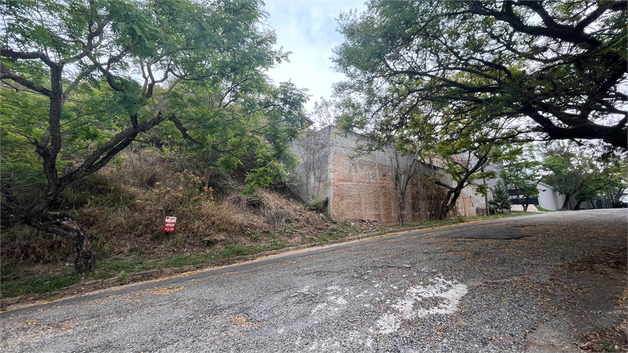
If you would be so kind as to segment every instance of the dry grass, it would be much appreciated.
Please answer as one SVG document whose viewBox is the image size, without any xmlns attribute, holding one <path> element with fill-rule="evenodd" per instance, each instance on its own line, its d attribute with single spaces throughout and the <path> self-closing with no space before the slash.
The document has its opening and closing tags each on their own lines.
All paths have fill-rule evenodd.
<svg viewBox="0 0 628 353">
<path fill-rule="evenodd" d="M 57 236 L 43 233 L 31 227 L 21 224 L 19 224 L 6 230 L 2 230 L 2 244 L 1 251 L 3 264 L 9 262 L 17 264 L 22 263 L 29 264 L 58 262 L 67 260 L 71 253 L 70 249 L 66 242 L 61 238 Z"/>
<path fill-rule="evenodd" d="M 268 190 L 259 190 L 253 195 L 242 195 L 230 177 L 224 180 L 207 180 L 212 174 L 201 174 L 186 170 L 178 173 L 170 171 L 170 164 L 149 152 L 140 153 L 126 152 L 125 157 L 103 170 L 74 184 L 65 190 L 54 210 L 68 213 L 75 218 L 92 240 L 98 261 L 95 277 L 99 279 L 145 269 L 193 264 L 205 261 L 212 261 L 305 243 L 327 243 L 364 231 L 373 231 L 373 224 L 338 224 L 323 214 L 305 210 L 304 205 L 287 195 Z M 15 295 L 32 292 L 47 291 L 74 283 L 78 279 L 71 276 L 72 254 L 66 242 L 61 238 L 39 232 L 32 228 L 16 222 L 2 229 L 2 281 L 11 280 L 16 290 L 12 292 L 5 287 L 3 292 Z M 166 215 L 177 217 L 176 232 L 166 234 L 163 230 Z M 40 288 L 21 288 L 33 278 L 46 279 Z M 215 192 L 209 185 L 219 186 L 220 193 Z"/>
<path fill-rule="evenodd" d="M 139 255 L 150 257 L 220 249 L 228 245 L 265 245 L 270 242 L 286 244 L 298 244 L 309 240 L 322 232 L 339 228 L 331 220 L 315 212 L 305 210 L 302 204 L 290 198 L 268 190 L 260 190 L 254 195 L 245 196 L 237 192 L 215 196 L 213 189 L 205 187 L 205 180 L 199 175 L 190 171 L 166 174 L 164 170 L 165 165 L 159 165 L 152 154 L 134 155 L 129 152 L 123 168 L 117 169 L 112 167 L 83 180 L 64 192 L 57 209 L 70 213 L 82 226 L 93 241 L 94 248 L 100 259 L 114 256 Z M 3 232 L 2 256 L 5 264 L 16 264 L 71 261 L 69 249 L 63 239 L 41 233 L 27 226 L 19 224 Z M 165 216 L 177 216 L 176 233 L 163 233 Z M 141 170 L 154 170 L 156 175 L 150 183 L 145 179 L 132 181 L 143 175 Z M 139 165 L 138 160 L 150 161 L 148 167 Z"/>
</svg>

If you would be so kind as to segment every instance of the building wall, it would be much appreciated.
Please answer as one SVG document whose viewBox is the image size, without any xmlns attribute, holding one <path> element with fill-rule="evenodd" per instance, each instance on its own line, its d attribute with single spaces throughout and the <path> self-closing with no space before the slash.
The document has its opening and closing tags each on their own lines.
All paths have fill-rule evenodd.
<svg viewBox="0 0 628 353">
<path fill-rule="evenodd" d="M 390 150 L 373 152 L 356 158 L 355 148 L 360 142 L 360 134 L 350 134 L 346 137 L 340 135 L 337 128 L 331 126 L 317 132 L 328 149 L 321 167 L 325 169 L 320 183 L 321 187 L 315 187 L 316 181 L 311 178 L 304 179 L 306 186 L 301 187 L 297 194 L 306 201 L 313 196 L 305 194 L 305 190 L 317 190 L 316 198 L 320 199 L 329 198 L 328 211 L 333 218 L 343 220 L 369 220 L 389 224 L 397 222 L 397 197 L 394 189 L 392 155 Z M 446 194 L 446 189 L 426 182 L 427 166 L 420 164 L 418 173 L 410 181 L 407 189 L 405 203 L 405 222 L 415 222 L 438 218 L 440 208 Z M 465 188 L 459 198 L 453 215 L 471 216 L 485 212 L 485 201 L 483 196 L 475 194 L 472 186 Z M 293 146 L 293 150 L 302 160 L 311 159 L 302 146 Z M 324 154 L 323 148 L 318 148 L 319 152 Z M 301 170 L 300 175 L 309 174 Z"/>
<path fill-rule="evenodd" d="M 302 136 L 302 139 L 291 144 L 291 149 L 299 157 L 301 163 L 295 172 L 299 183 L 291 186 L 292 191 L 305 202 L 309 202 L 313 200 L 322 200 L 326 198 L 331 198 L 332 194 L 331 190 L 332 186 L 331 182 L 333 179 L 330 160 L 331 148 L 330 141 L 331 129 L 324 129 L 318 132 L 308 131 L 306 135 Z"/>
<path fill-rule="evenodd" d="M 539 199 L 539 206 L 545 209 L 554 211 L 559 209 L 562 207 L 565 197 L 566 196 L 557 192 L 549 185 L 542 183 L 537 184 L 537 188 L 539 192 L 538 201 Z"/>
</svg>

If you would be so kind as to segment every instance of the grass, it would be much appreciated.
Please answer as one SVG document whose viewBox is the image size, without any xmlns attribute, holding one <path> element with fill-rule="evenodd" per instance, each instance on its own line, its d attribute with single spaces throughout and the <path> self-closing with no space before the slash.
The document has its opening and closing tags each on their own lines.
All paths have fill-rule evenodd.
<svg viewBox="0 0 628 353">
<path fill-rule="evenodd" d="M 210 251 L 192 254 L 181 254 L 162 258 L 148 259 L 140 255 L 125 257 L 119 256 L 98 261 L 96 271 L 84 280 L 102 280 L 117 277 L 121 283 L 127 283 L 128 274 L 155 269 L 163 269 L 183 267 L 189 265 L 210 264 L 237 257 L 256 254 L 264 251 L 279 250 L 287 245 L 282 242 L 273 242 L 269 244 L 244 246 L 237 244 L 231 244 L 218 251 Z M 13 268 L 8 267 L 3 270 L 11 275 L 3 276 L 1 289 L 3 298 L 36 293 L 48 293 L 60 288 L 66 287 L 80 282 L 79 276 L 73 273 L 71 268 L 65 269 L 61 272 L 47 275 L 31 275 L 20 278 L 13 274 Z"/>
<path fill-rule="evenodd" d="M 32 276 L 20 278 L 19 279 L 3 280 L 1 285 L 2 297 L 15 297 L 26 294 L 51 292 L 56 289 L 66 287 L 74 284 L 79 283 L 80 279 L 78 275 L 74 274 L 70 268 L 59 273 L 41 276 Z"/>
<path fill-rule="evenodd" d="M 537 206 L 537 209 L 542 212 L 555 212 L 557 211 L 541 208 L 543 207 Z"/>
<path fill-rule="evenodd" d="M 112 278 L 118 278 L 121 283 L 127 283 L 127 276 L 132 273 L 156 269 L 163 269 L 178 268 L 191 265 L 205 264 L 209 265 L 237 257 L 257 254 L 262 252 L 282 249 L 289 245 L 281 239 L 288 239 L 281 231 L 271 235 L 266 243 L 250 245 L 232 244 L 226 244 L 223 249 L 150 258 L 138 251 L 132 251 L 125 256 L 115 256 L 99 260 L 97 264 L 97 270 L 84 280 L 102 280 Z M 1 291 L 2 297 L 14 297 L 27 294 L 40 293 L 48 293 L 60 288 L 66 287 L 80 282 L 80 277 L 73 273 L 70 266 L 57 272 L 44 275 L 34 274 L 20 276 L 18 269 L 6 266 L 2 269 L 2 282 Z M 462 217 L 457 217 L 444 220 L 434 220 L 416 223 L 406 223 L 404 228 L 424 228 L 457 224 L 477 220 L 489 220 L 524 215 L 524 213 L 507 213 L 488 216 Z M 346 222 L 335 225 L 332 229 L 322 232 L 313 239 L 314 244 L 330 244 L 342 242 L 346 237 L 360 233 L 358 229 Z M 385 229 L 378 234 L 386 234 Z M 393 227 L 389 227 L 388 231 L 392 231 Z M 253 238 L 258 238 L 254 234 Z"/>
<path fill-rule="evenodd" d="M 606 339 L 600 339 L 600 342 L 603 346 L 605 352 L 612 352 L 614 351 L 612 345 L 610 341 Z"/>
<path fill-rule="evenodd" d="M 357 230 L 356 228 L 351 226 L 348 222 L 343 222 L 340 226 L 336 228 L 322 233 L 317 239 L 319 243 L 324 244 L 328 244 L 340 242 L 344 238 L 348 236 L 353 232 Z"/>
</svg>

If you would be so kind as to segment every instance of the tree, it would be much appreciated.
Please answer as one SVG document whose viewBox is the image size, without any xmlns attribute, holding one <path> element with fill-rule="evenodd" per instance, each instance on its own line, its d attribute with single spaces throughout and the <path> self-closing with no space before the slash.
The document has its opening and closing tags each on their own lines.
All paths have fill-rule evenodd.
<svg viewBox="0 0 628 353">
<path fill-rule="evenodd" d="M 418 157 L 416 153 L 413 153 L 407 150 L 402 150 L 398 146 L 389 150 L 390 164 L 392 171 L 393 183 L 397 200 L 398 226 L 403 226 L 405 219 L 405 207 L 406 193 L 409 182 L 416 174 L 418 170 Z"/>
<path fill-rule="evenodd" d="M 248 74 L 247 88 L 231 85 L 226 87 L 208 87 L 195 82 L 184 83 L 171 95 L 170 104 L 172 116 L 169 122 L 161 126 L 163 139 L 176 142 L 182 138 L 190 143 L 185 149 L 191 154 L 202 156 L 206 168 L 216 165 L 225 171 L 230 172 L 242 167 L 247 171 L 245 192 L 251 192 L 256 188 L 268 186 L 272 182 L 284 180 L 288 169 L 293 168 L 296 164 L 296 158 L 289 150 L 289 143 L 299 136 L 305 125 L 304 105 L 307 100 L 306 90 L 301 90 L 289 82 L 281 83 L 277 88 L 268 83 L 262 75 L 258 77 Z M 225 96 L 233 96 L 229 100 L 225 100 Z"/>
<path fill-rule="evenodd" d="M 527 212 L 531 197 L 532 198 L 538 197 L 539 193 L 537 186 L 541 179 L 536 170 L 540 165 L 540 162 L 533 160 L 531 155 L 522 155 L 516 152 L 518 158 L 505 162 L 501 175 L 502 178 L 507 186 L 513 189 L 516 195 L 518 202 L 522 205 L 524 212 Z"/>
<path fill-rule="evenodd" d="M 373 89 L 369 89 L 360 104 L 351 98 L 345 98 L 342 102 L 343 113 L 339 118 L 339 126 L 346 131 L 356 130 L 365 135 L 367 143 L 358 147 L 359 154 L 381 149 L 393 142 L 405 149 L 411 147 L 411 151 L 416 154 L 430 175 L 428 180 L 446 190 L 446 195 L 440 208 L 438 219 L 445 219 L 454 208 L 464 188 L 473 185 L 478 193 L 486 194 L 487 186 L 473 183 L 477 180 L 495 177 L 495 171 L 483 171 L 484 166 L 508 157 L 502 147 L 516 136 L 503 122 L 496 120 L 480 125 L 472 113 L 465 117 L 450 115 L 451 111 L 443 108 L 439 114 L 417 103 L 409 107 L 401 104 L 394 109 L 384 108 L 379 104 L 383 98 Z M 360 93 L 344 86 L 342 94 L 355 95 Z M 402 120 L 406 121 L 402 124 L 397 123 Z"/>
<path fill-rule="evenodd" d="M 439 219 L 445 219 L 455 207 L 456 203 L 464 188 L 474 185 L 477 193 L 484 194 L 488 192 L 486 185 L 473 183 L 477 180 L 496 177 L 494 171 L 484 171 L 484 167 L 491 163 L 496 163 L 507 157 L 503 153 L 502 144 L 507 140 L 505 132 L 499 128 L 477 130 L 469 129 L 462 129 L 456 128 L 458 133 L 453 133 L 444 129 L 437 136 L 438 140 L 432 149 L 436 158 L 428 161 L 426 164 L 432 172 L 434 183 L 446 189 L 447 193 L 440 210 Z M 437 168 L 435 164 L 436 159 L 440 159 L 443 167 Z M 450 183 L 447 179 L 451 179 Z"/>
<path fill-rule="evenodd" d="M 205 2 L 183 1 L 156 1 L 136 2 L 105 0 L 84 1 L 68 0 L 64 1 L 12 1 L 2 3 L 3 23 L 0 74 L 3 83 L 20 94 L 47 100 L 44 115 L 36 118 L 43 125 L 36 130 L 13 124 L 11 133 L 29 142 L 40 159 L 47 186 L 45 192 L 26 212 L 25 221 L 38 229 L 60 235 L 70 242 L 75 258 L 75 270 L 81 274 L 93 271 L 95 264 L 95 256 L 89 240 L 78 224 L 67 215 L 48 211 L 64 187 L 99 170 L 132 142 L 170 121 L 184 136 L 191 136 L 184 124 L 189 119 L 210 120 L 221 116 L 197 115 L 177 108 L 173 95 L 181 83 L 196 84 L 224 95 L 213 97 L 219 105 L 239 101 L 246 92 L 251 98 L 256 88 L 251 83 L 263 77 L 261 71 L 285 59 L 285 55 L 273 49 L 275 38 L 274 33 L 264 30 L 260 22 L 264 18 L 259 2 L 254 0 Z M 82 123 L 90 129 L 82 135 L 81 148 L 71 147 L 73 128 Z M 61 162 L 73 148 L 76 162 L 64 169 Z"/>
<path fill-rule="evenodd" d="M 543 167 L 547 174 L 545 178 L 546 182 L 554 187 L 556 191 L 566 196 L 562 209 L 579 209 L 582 203 L 610 190 L 615 186 L 620 185 L 625 178 L 625 163 L 617 159 L 608 159 L 603 156 L 596 156 L 593 149 L 578 148 L 573 146 L 565 145 L 558 145 L 549 149 L 543 163 Z M 571 205 L 572 196 L 576 201 L 575 205 Z"/>
<path fill-rule="evenodd" d="M 579 139 L 599 139 L 615 147 L 627 149 L 626 74 L 626 2 L 573 0 L 561 2 L 537 1 L 418 1 L 408 2 L 371 0 L 364 14 L 343 14 L 340 19 L 340 31 L 345 37 L 345 42 L 334 50 L 336 67 L 349 78 L 338 87 L 342 90 L 349 86 L 355 91 L 371 91 L 376 87 L 387 92 L 386 96 L 379 94 L 378 104 L 384 109 L 395 109 L 400 106 L 432 102 L 438 110 L 444 106 L 461 116 L 481 108 L 485 113 L 481 120 L 505 118 L 517 121 L 520 133 L 541 132 L 550 140 Z M 398 128 L 407 122 L 403 119 L 394 123 Z"/>
<path fill-rule="evenodd" d="M 319 128 L 323 128 L 332 125 L 336 124 L 336 117 L 338 113 L 335 106 L 336 106 L 335 102 L 331 99 L 326 99 L 321 97 L 319 101 L 314 103 L 314 115 L 315 119 L 319 126 Z"/>
<path fill-rule="evenodd" d="M 506 187 L 502 180 L 497 182 L 494 192 L 494 198 L 492 202 L 495 206 L 496 210 L 502 210 L 502 212 L 507 209 L 510 210 L 511 206 L 511 201 L 510 196 Z"/>
<path fill-rule="evenodd" d="M 326 178 L 327 168 L 326 163 L 331 153 L 331 145 L 328 144 L 324 136 L 309 128 L 302 134 L 300 139 L 295 145 L 300 149 L 299 153 L 302 163 L 300 170 L 300 179 L 304 181 L 299 187 L 303 187 L 302 192 L 296 191 L 303 197 L 305 202 L 308 203 L 321 201 L 320 196 L 322 183 Z"/>
<path fill-rule="evenodd" d="M 607 189 L 606 195 L 612 203 L 614 208 L 620 208 L 622 204 L 622 197 L 626 196 L 626 191 L 628 188 L 628 182 L 625 178 L 621 178 L 615 182 Z"/>
</svg>

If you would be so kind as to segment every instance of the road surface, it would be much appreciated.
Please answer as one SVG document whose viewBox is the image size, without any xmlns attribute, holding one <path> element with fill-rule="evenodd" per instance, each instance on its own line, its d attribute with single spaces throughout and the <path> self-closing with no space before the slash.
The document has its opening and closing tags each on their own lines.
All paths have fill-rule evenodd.
<svg viewBox="0 0 628 353">
<path fill-rule="evenodd" d="M 2 331 L 1 352 L 455 352 L 579 351 L 577 345 L 582 333 L 620 324 L 625 319 L 627 211 L 619 209 L 553 213 L 419 231 L 284 254 L 244 264 L 208 270 L 186 276 L 130 285 L 88 295 L 8 311 L 1 314 Z"/>
</svg>

